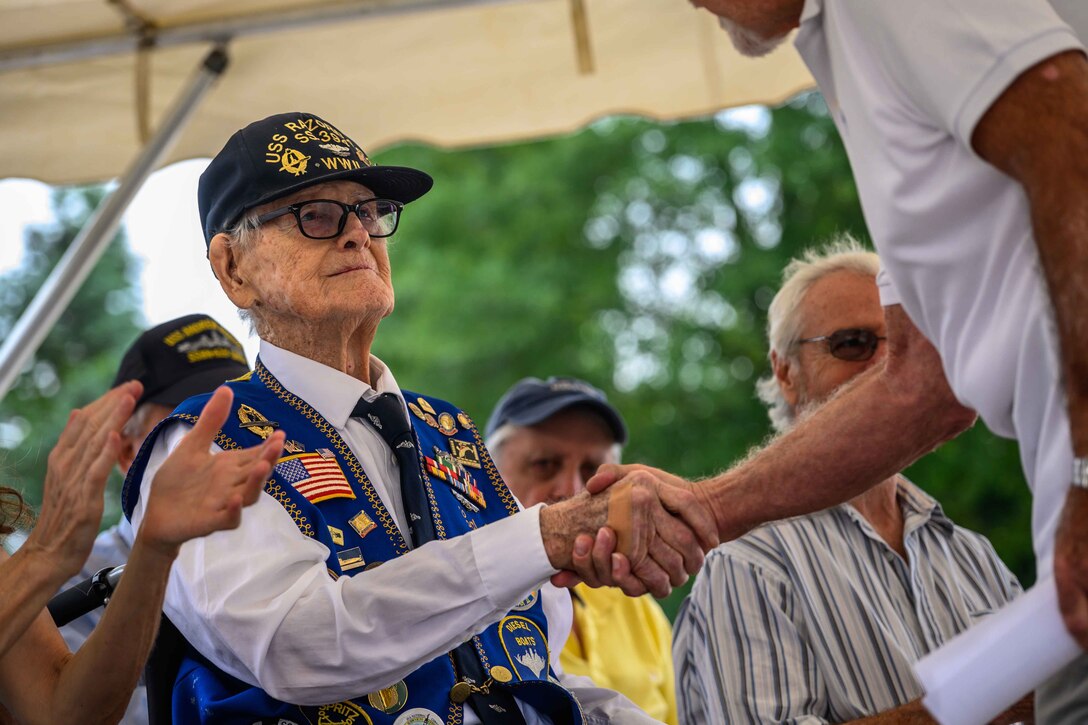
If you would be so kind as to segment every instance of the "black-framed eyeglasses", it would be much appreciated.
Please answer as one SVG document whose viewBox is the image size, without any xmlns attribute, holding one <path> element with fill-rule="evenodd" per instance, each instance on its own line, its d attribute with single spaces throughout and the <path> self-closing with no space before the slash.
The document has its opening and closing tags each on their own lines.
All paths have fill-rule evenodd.
<svg viewBox="0 0 1088 725">
<path fill-rule="evenodd" d="M 871 359 L 875 353 L 880 341 L 887 338 L 866 329 L 841 329 L 826 335 L 798 340 L 799 343 L 827 342 L 829 353 L 834 357 L 842 360 L 859 362 Z"/>
<path fill-rule="evenodd" d="M 375 198 L 350 204 L 334 200 L 322 199 L 311 200 L 291 205 L 259 215 L 256 220 L 261 224 L 288 214 L 293 215 L 300 231 L 305 237 L 322 240 L 336 238 L 343 232 L 349 213 L 355 213 L 370 237 L 381 238 L 391 236 L 396 230 L 403 204 L 394 200 Z"/>
</svg>

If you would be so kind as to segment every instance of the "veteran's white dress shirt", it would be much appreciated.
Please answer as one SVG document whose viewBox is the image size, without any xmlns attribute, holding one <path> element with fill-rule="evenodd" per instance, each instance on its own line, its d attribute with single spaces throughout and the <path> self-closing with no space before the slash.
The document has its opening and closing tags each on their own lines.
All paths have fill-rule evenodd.
<svg viewBox="0 0 1088 725">
<path fill-rule="evenodd" d="M 243 512 L 241 526 L 183 544 L 170 576 L 164 610 L 190 643 L 224 671 L 289 703 L 316 705 L 357 698 L 398 681 L 424 663 L 448 651 L 504 615 L 527 594 L 542 585 L 542 601 L 549 624 L 551 663 L 564 685 L 576 695 L 589 722 L 655 722 L 619 693 L 595 687 L 589 679 L 561 673 L 558 656 L 569 633 L 572 616 L 568 593 L 545 583 L 554 572 L 543 547 L 537 506 L 453 539 L 430 542 L 377 568 L 333 581 L 326 572 L 327 546 L 300 534 L 292 519 L 272 497 L 264 494 Z M 259 360 L 287 389 L 307 402 L 337 430 L 360 462 L 402 532 L 407 532 L 395 458 L 377 433 L 349 415 L 360 397 L 388 392 L 402 395 L 390 371 L 376 358 L 371 357 L 373 388 L 343 373 L 262 341 Z M 177 422 L 157 439 L 143 478 L 148 482 L 189 427 Z M 131 519 L 138 530 L 147 494 L 142 490 Z M 535 712 L 521 706 L 529 724 L 547 722 Z M 478 722 L 470 707 L 465 709 L 465 725 Z"/>
</svg>

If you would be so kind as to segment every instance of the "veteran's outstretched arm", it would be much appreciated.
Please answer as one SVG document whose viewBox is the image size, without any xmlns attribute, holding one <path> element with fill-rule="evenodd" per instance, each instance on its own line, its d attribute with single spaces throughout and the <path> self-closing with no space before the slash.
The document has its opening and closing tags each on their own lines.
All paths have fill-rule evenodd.
<svg viewBox="0 0 1088 725">
<path fill-rule="evenodd" d="M 659 485 L 681 488 L 700 501 L 713 518 L 721 541 L 735 539 L 761 523 L 815 511 L 849 500 L 902 469 L 943 442 L 959 434 L 974 422 L 975 413 L 958 403 L 946 381 L 937 352 L 913 324 L 899 305 L 885 308 L 889 351 L 884 361 L 856 377 L 825 404 L 737 466 L 717 476 L 693 484 L 645 465 L 605 466 L 586 484 L 589 491 L 598 492 L 627 481 L 654 479 Z M 571 565 L 584 578 L 626 587 L 634 584 L 630 563 L 622 557 L 611 557 L 610 531 L 604 530 L 586 555 L 586 541 L 580 541 Z M 619 553 L 630 556 L 623 542 L 640 540 L 648 534 L 644 520 L 631 520 L 629 530 L 618 530 Z"/>
<path fill-rule="evenodd" d="M 1064 377 L 1074 457 L 1088 459 L 1088 314 L 1088 171 L 1084 163 L 1088 148 L 1088 62 L 1079 50 L 1053 56 L 1025 72 L 992 104 L 977 125 L 971 142 L 981 157 L 1022 184 L 1029 201 L 1035 238 L 1046 279 L 1060 340 L 1062 371 Z M 1055 580 L 1066 625 L 1083 647 L 1088 648 L 1088 488 L 1074 486 L 1069 490 L 1056 535 L 1054 557 Z"/>
<path fill-rule="evenodd" d="M 155 638 L 169 572 L 179 547 L 185 540 L 238 525 L 242 507 L 255 501 L 282 447 L 283 434 L 275 434 L 260 446 L 215 456 L 208 452 L 215 434 L 229 413 L 232 397 L 230 390 L 222 387 L 207 404 L 199 421 L 160 469 L 148 506 L 148 515 L 138 534 L 121 581 L 97 628 L 75 655 L 69 652 L 43 606 L 57 585 L 47 587 L 36 618 L 0 659 L 0 700 L 21 723 L 116 722 L 123 714 Z M 127 417 L 126 406 L 117 404 L 112 416 L 84 414 L 89 408 L 72 418 L 75 423 L 87 416 L 100 421 L 96 431 L 107 443 L 91 452 L 76 450 L 75 442 L 92 443 L 82 433 L 73 440 L 60 439 L 58 465 L 92 455 L 82 496 L 89 499 L 97 491 L 100 518 L 103 488 L 112 460 L 99 460 L 116 452 L 116 432 Z M 67 566 L 78 569 L 97 528 L 97 517 L 85 547 L 57 554 Z M 60 531 L 43 509 L 44 533 Z M 113 426 L 106 434 L 103 419 Z M 63 466 L 70 474 L 73 465 Z"/>
</svg>

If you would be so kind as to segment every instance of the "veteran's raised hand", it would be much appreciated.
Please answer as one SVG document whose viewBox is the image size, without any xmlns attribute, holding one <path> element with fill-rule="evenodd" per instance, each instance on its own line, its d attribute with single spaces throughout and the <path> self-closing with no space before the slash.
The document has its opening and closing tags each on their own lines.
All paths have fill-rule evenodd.
<svg viewBox="0 0 1088 725">
<path fill-rule="evenodd" d="M 41 513 L 25 545 L 31 550 L 40 550 L 47 555 L 45 559 L 55 564 L 61 581 L 77 573 L 89 554 L 100 525 L 104 504 L 104 491 L 109 474 L 120 452 L 120 431 L 132 413 L 143 388 L 139 382 L 132 381 L 118 386 L 85 407 L 73 411 L 53 450 L 49 453 Z"/>
<path fill-rule="evenodd" d="M 250 448 L 212 453 L 211 447 L 216 435 L 231 411 L 233 392 L 224 385 L 216 390 L 205 406 L 197 422 L 173 450 L 156 473 L 139 532 L 144 541 L 162 552 L 174 555 L 184 541 L 225 529 L 235 528 L 240 524 L 242 508 L 257 500 L 276 460 L 280 457 L 285 436 L 278 430 L 262 443 Z"/>
</svg>

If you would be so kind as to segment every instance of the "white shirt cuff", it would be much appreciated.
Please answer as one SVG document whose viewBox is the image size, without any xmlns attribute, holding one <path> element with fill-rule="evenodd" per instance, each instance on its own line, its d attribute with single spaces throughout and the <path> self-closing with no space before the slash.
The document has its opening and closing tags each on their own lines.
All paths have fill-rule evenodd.
<svg viewBox="0 0 1088 725">
<path fill-rule="evenodd" d="M 472 533 L 473 552 L 486 592 L 497 609 L 509 609 L 558 571 L 551 566 L 545 550 L 540 529 L 539 515 L 544 504 L 539 504 L 515 515 L 491 523 Z"/>
</svg>

